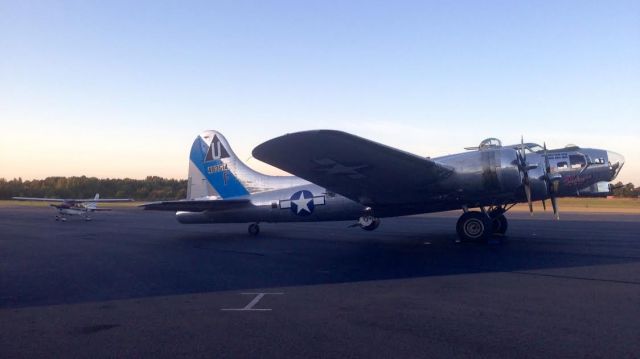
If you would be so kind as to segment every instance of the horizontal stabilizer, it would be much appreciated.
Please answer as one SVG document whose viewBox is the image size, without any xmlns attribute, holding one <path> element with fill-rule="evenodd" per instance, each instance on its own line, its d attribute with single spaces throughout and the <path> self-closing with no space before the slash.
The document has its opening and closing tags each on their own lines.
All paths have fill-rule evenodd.
<svg viewBox="0 0 640 359">
<path fill-rule="evenodd" d="M 248 199 L 232 199 L 228 200 L 186 200 L 168 201 L 154 202 L 138 206 L 147 210 L 170 211 L 187 211 L 191 212 L 212 211 L 223 211 L 225 210 L 241 208 L 253 206 Z"/>
</svg>

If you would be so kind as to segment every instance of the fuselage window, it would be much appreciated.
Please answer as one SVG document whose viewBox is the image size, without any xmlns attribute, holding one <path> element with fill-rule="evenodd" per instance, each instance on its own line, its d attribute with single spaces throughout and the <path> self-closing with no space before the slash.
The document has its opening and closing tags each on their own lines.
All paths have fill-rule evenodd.
<svg viewBox="0 0 640 359">
<path fill-rule="evenodd" d="M 578 169 L 583 167 L 586 166 L 586 160 L 584 156 L 580 155 L 570 155 L 569 157 L 572 169 Z"/>
</svg>

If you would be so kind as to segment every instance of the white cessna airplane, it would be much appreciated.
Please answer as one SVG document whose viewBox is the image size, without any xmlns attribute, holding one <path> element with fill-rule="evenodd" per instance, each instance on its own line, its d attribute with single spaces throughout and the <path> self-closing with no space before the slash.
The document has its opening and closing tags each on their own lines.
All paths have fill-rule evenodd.
<svg viewBox="0 0 640 359">
<path fill-rule="evenodd" d="M 90 213 L 97 211 L 110 211 L 110 208 L 97 208 L 97 202 L 107 202 L 111 203 L 116 202 L 125 202 L 134 201 L 131 199 L 100 199 L 97 192 L 93 199 L 69 199 L 47 198 L 17 197 L 13 197 L 14 200 L 27 201 L 54 202 L 61 203 L 59 204 L 50 204 L 50 206 L 55 208 L 58 210 L 58 214 L 56 215 L 55 220 L 64 222 L 67 220 L 66 216 L 77 215 L 84 218 L 87 221 L 91 221 Z"/>
<path fill-rule="evenodd" d="M 193 142 L 190 153 L 187 196 L 186 200 L 150 203 L 143 205 L 144 209 L 174 211 L 180 223 L 249 223 L 249 234 L 258 235 L 260 222 L 328 221 L 353 220 L 355 225 L 367 230 L 377 229 L 381 218 L 462 209 L 462 213 L 455 229 L 462 240 L 485 240 L 493 234 L 504 235 L 508 225 L 505 213 L 517 203 L 527 203 L 532 211 L 532 201 L 550 200 L 554 213 L 558 216 L 557 197 L 605 195 L 610 191 L 609 183 L 617 176 L 624 164 L 624 157 L 611 151 L 573 146 L 547 150 L 546 146 L 526 143 L 504 146 L 496 139 L 487 139 L 465 152 L 441 157 L 422 157 L 343 132 L 330 130 L 317 130 L 289 134 L 272 139 L 253 149 L 254 157 L 296 176 L 270 176 L 254 171 L 239 160 L 224 137 L 217 131 L 204 131 Z"/>
</svg>

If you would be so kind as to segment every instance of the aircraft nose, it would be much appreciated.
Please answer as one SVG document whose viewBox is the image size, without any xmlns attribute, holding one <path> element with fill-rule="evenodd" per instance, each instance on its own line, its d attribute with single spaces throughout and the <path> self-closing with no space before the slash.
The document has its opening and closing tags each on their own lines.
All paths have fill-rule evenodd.
<svg viewBox="0 0 640 359">
<path fill-rule="evenodd" d="M 607 154 L 609 165 L 611 169 L 611 176 L 612 174 L 611 180 L 615 179 L 618 174 L 623 166 L 625 161 L 624 157 L 620 154 L 612 151 L 607 151 Z"/>
</svg>

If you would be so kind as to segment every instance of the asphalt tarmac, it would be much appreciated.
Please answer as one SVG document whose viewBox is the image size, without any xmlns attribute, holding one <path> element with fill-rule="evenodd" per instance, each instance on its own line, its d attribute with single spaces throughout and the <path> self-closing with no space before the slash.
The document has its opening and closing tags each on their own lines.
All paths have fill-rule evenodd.
<svg viewBox="0 0 640 359">
<path fill-rule="evenodd" d="M 457 212 L 383 220 L 376 232 L 366 232 L 342 222 L 283 224 L 262 224 L 259 237 L 249 237 L 245 225 L 180 225 L 170 213 L 126 209 L 96 214 L 90 223 L 72 217 L 67 223 L 54 222 L 54 211 L 48 208 L 0 207 L 0 357 L 297 357 L 313 358 L 536 357 L 640 357 L 640 215 L 577 213 L 562 213 L 562 221 L 553 221 L 550 213 L 539 213 L 531 219 L 527 213 L 509 213 L 509 234 L 505 241 L 482 244 L 456 242 Z"/>
</svg>

